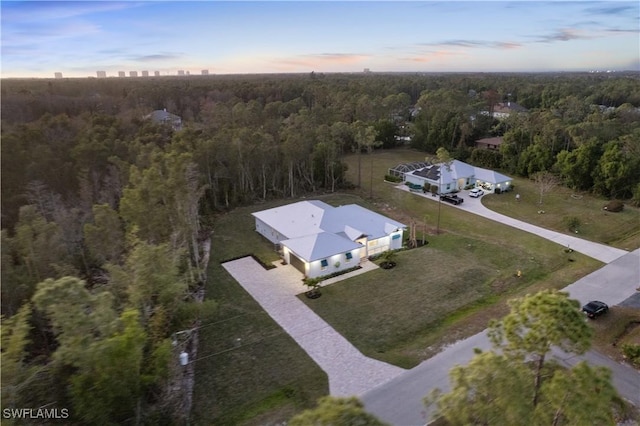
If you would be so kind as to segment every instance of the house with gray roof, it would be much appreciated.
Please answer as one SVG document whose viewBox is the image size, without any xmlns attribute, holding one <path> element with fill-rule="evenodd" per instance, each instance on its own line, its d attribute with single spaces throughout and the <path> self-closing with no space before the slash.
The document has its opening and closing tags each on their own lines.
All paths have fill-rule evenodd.
<svg viewBox="0 0 640 426">
<path fill-rule="evenodd" d="M 309 200 L 282 206 L 254 213 L 256 231 L 277 246 L 286 262 L 292 265 L 306 276 L 311 278 L 327 275 L 357 266 L 363 258 L 389 250 L 402 248 L 402 236 L 406 225 L 355 204 L 334 207 L 318 200 Z"/>
<path fill-rule="evenodd" d="M 512 183 L 512 178 L 494 171 L 470 165 L 458 160 L 453 160 L 449 165 L 441 164 L 430 165 L 424 168 L 405 173 L 405 181 L 416 185 L 429 187 L 433 185 L 439 188 L 439 193 L 445 193 L 456 192 L 462 189 L 472 187 L 482 187 L 485 191 L 492 192 L 499 192 L 508 191 Z"/>
<path fill-rule="evenodd" d="M 180 116 L 167 112 L 166 108 L 162 110 L 156 110 L 144 117 L 148 119 L 157 124 L 162 124 L 171 126 L 174 130 L 178 131 L 182 129 L 182 120 Z"/>
</svg>

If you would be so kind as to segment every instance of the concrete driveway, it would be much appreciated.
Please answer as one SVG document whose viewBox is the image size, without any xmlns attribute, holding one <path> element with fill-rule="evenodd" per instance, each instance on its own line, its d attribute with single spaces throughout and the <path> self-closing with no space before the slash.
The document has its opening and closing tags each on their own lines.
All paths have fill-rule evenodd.
<svg viewBox="0 0 640 426">
<path fill-rule="evenodd" d="M 478 198 L 474 198 L 467 196 L 469 191 L 461 191 L 460 194 L 464 199 L 463 203 L 459 205 L 454 205 L 444 202 L 442 204 L 447 207 L 456 208 L 473 213 L 498 222 L 536 235 L 559 244 L 564 247 L 568 247 L 576 251 L 606 263 L 608 263 L 628 253 L 627 251 L 602 244 L 586 240 L 573 236 L 550 230 L 497 213 L 485 207 L 481 201 L 482 197 Z M 438 202 L 438 198 L 431 195 L 418 192 L 411 192 L 413 194 L 434 202 Z M 399 184 L 398 189 L 410 192 L 406 186 Z M 509 194 L 504 194 L 500 196 L 512 196 Z"/>
</svg>

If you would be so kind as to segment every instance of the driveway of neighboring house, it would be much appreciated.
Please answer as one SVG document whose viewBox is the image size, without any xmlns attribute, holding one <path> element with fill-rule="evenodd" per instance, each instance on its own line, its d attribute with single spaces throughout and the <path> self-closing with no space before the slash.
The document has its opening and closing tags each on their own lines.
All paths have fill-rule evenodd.
<svg viewBox="0 0 640 426">
<path fill-rule="evenodd" d="M 328 375 L 330 394 L 334 396 L 358 396 L 398 376 L 407 370 L 365 356 L 295 296 L 308 290 L 302 283 L 302 274 L 290 265 L 282 265 L 278 262 L 273 262 L 277 267 L 267 271 L 250 256 L 236 260 L 227 262 L 222 265 L 262 307 L 307 353 Z M 377 268 L 373 262 L 364 261 L 362 269 L 335 278 L 345 278 Z"/>
<path fill-rule="evenodd" d="M 553 231 L 497 213 L 485 207 L 481 201 L 481 197 L 477 198 L 467 197 L 468 191 L 462 191 L 457 195 L 462 195 L 464 199 L 463 203 L 459 205 L 454 205 L 447 203 L 442 204 L 473 213 L 498 222 L 536 235 L 601 261 L 605 263 L 609 263 L 618 258 L 628 253 L 627 251 Z M 416 195 L 437 202 L 438 198 L 431 195 L 418 192 L 411 192 Z M 410 191 L 405 185 L 400 185 L 396 187 L 405 191 Z M 499 196 L 512 196 L 508 193 Z"/>
</svg>

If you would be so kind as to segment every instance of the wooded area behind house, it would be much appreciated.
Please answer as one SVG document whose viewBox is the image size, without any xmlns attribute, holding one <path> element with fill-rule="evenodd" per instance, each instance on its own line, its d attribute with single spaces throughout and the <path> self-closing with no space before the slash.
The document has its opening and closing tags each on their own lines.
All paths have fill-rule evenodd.
<svg viewBox="0 0 640 426">
<path fill-rule="evenodd" d="M 213 305 L 193 303 L 203 279 L 201 245 L 216 214 L 264 199 L 291 198 L 318 191 L 331 192 L 361 184 L 345 181 L 342 156 L 351 152 L 364 156 L 375 149 L 393 149 L 406 143 L 400 137 L 410 137 L 410 146 L 431 156 L 442 146 L 456 159 L 526 177 L 548 170 L 573 189 L 640 204 L 640 77 L 639 73 L 567 74 L 310 74 L 298 75 L 206 76 L 127 79 L 2 80 L 2 408 L 41 406 L 50 403 L 73 408 L 71 418 L 80 423 L 157 423 L 175 416 L 175 403 L 168 392 L 176 362 L 172 334 L 193 327 L 199 316 Z M 144 118 L 153 111 L 164 109 L 182 118 L 182 131 Z M 491 114 L 498 103 L 515 102 L 529 111 L 498 119 Z M 498 150 L 474 148 L 475 140 L 493 136 L 504 137 Z"/>
</svg>

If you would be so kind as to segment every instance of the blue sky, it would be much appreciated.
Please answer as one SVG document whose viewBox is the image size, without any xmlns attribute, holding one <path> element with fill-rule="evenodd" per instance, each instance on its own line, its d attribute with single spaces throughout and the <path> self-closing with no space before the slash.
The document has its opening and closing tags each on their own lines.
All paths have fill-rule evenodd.
<svg viewBox="0 0 640 426">
<path fill-rule="evenodd" d="M 351 1 L 347 2 L 275 1 L 177 1 L 75 1 L 67 2 L 45 1 L 2 1 L 2 77 L 52 77 L 57 70 L 67 77 L 95 76 L 98 69 L 116 76 L 118 71 L 160 71 L 161 75 L 175 75 L 179 69 L 198 75 L 203 68 L 212 73 L 359 72 L 366 68 L 376 71 L 422 71 L 426 72 L 624 70 L 640 70 L 640 3 L 636 1 L 548 1 L 465 1 L 421 2 Z"/>
</svg>

